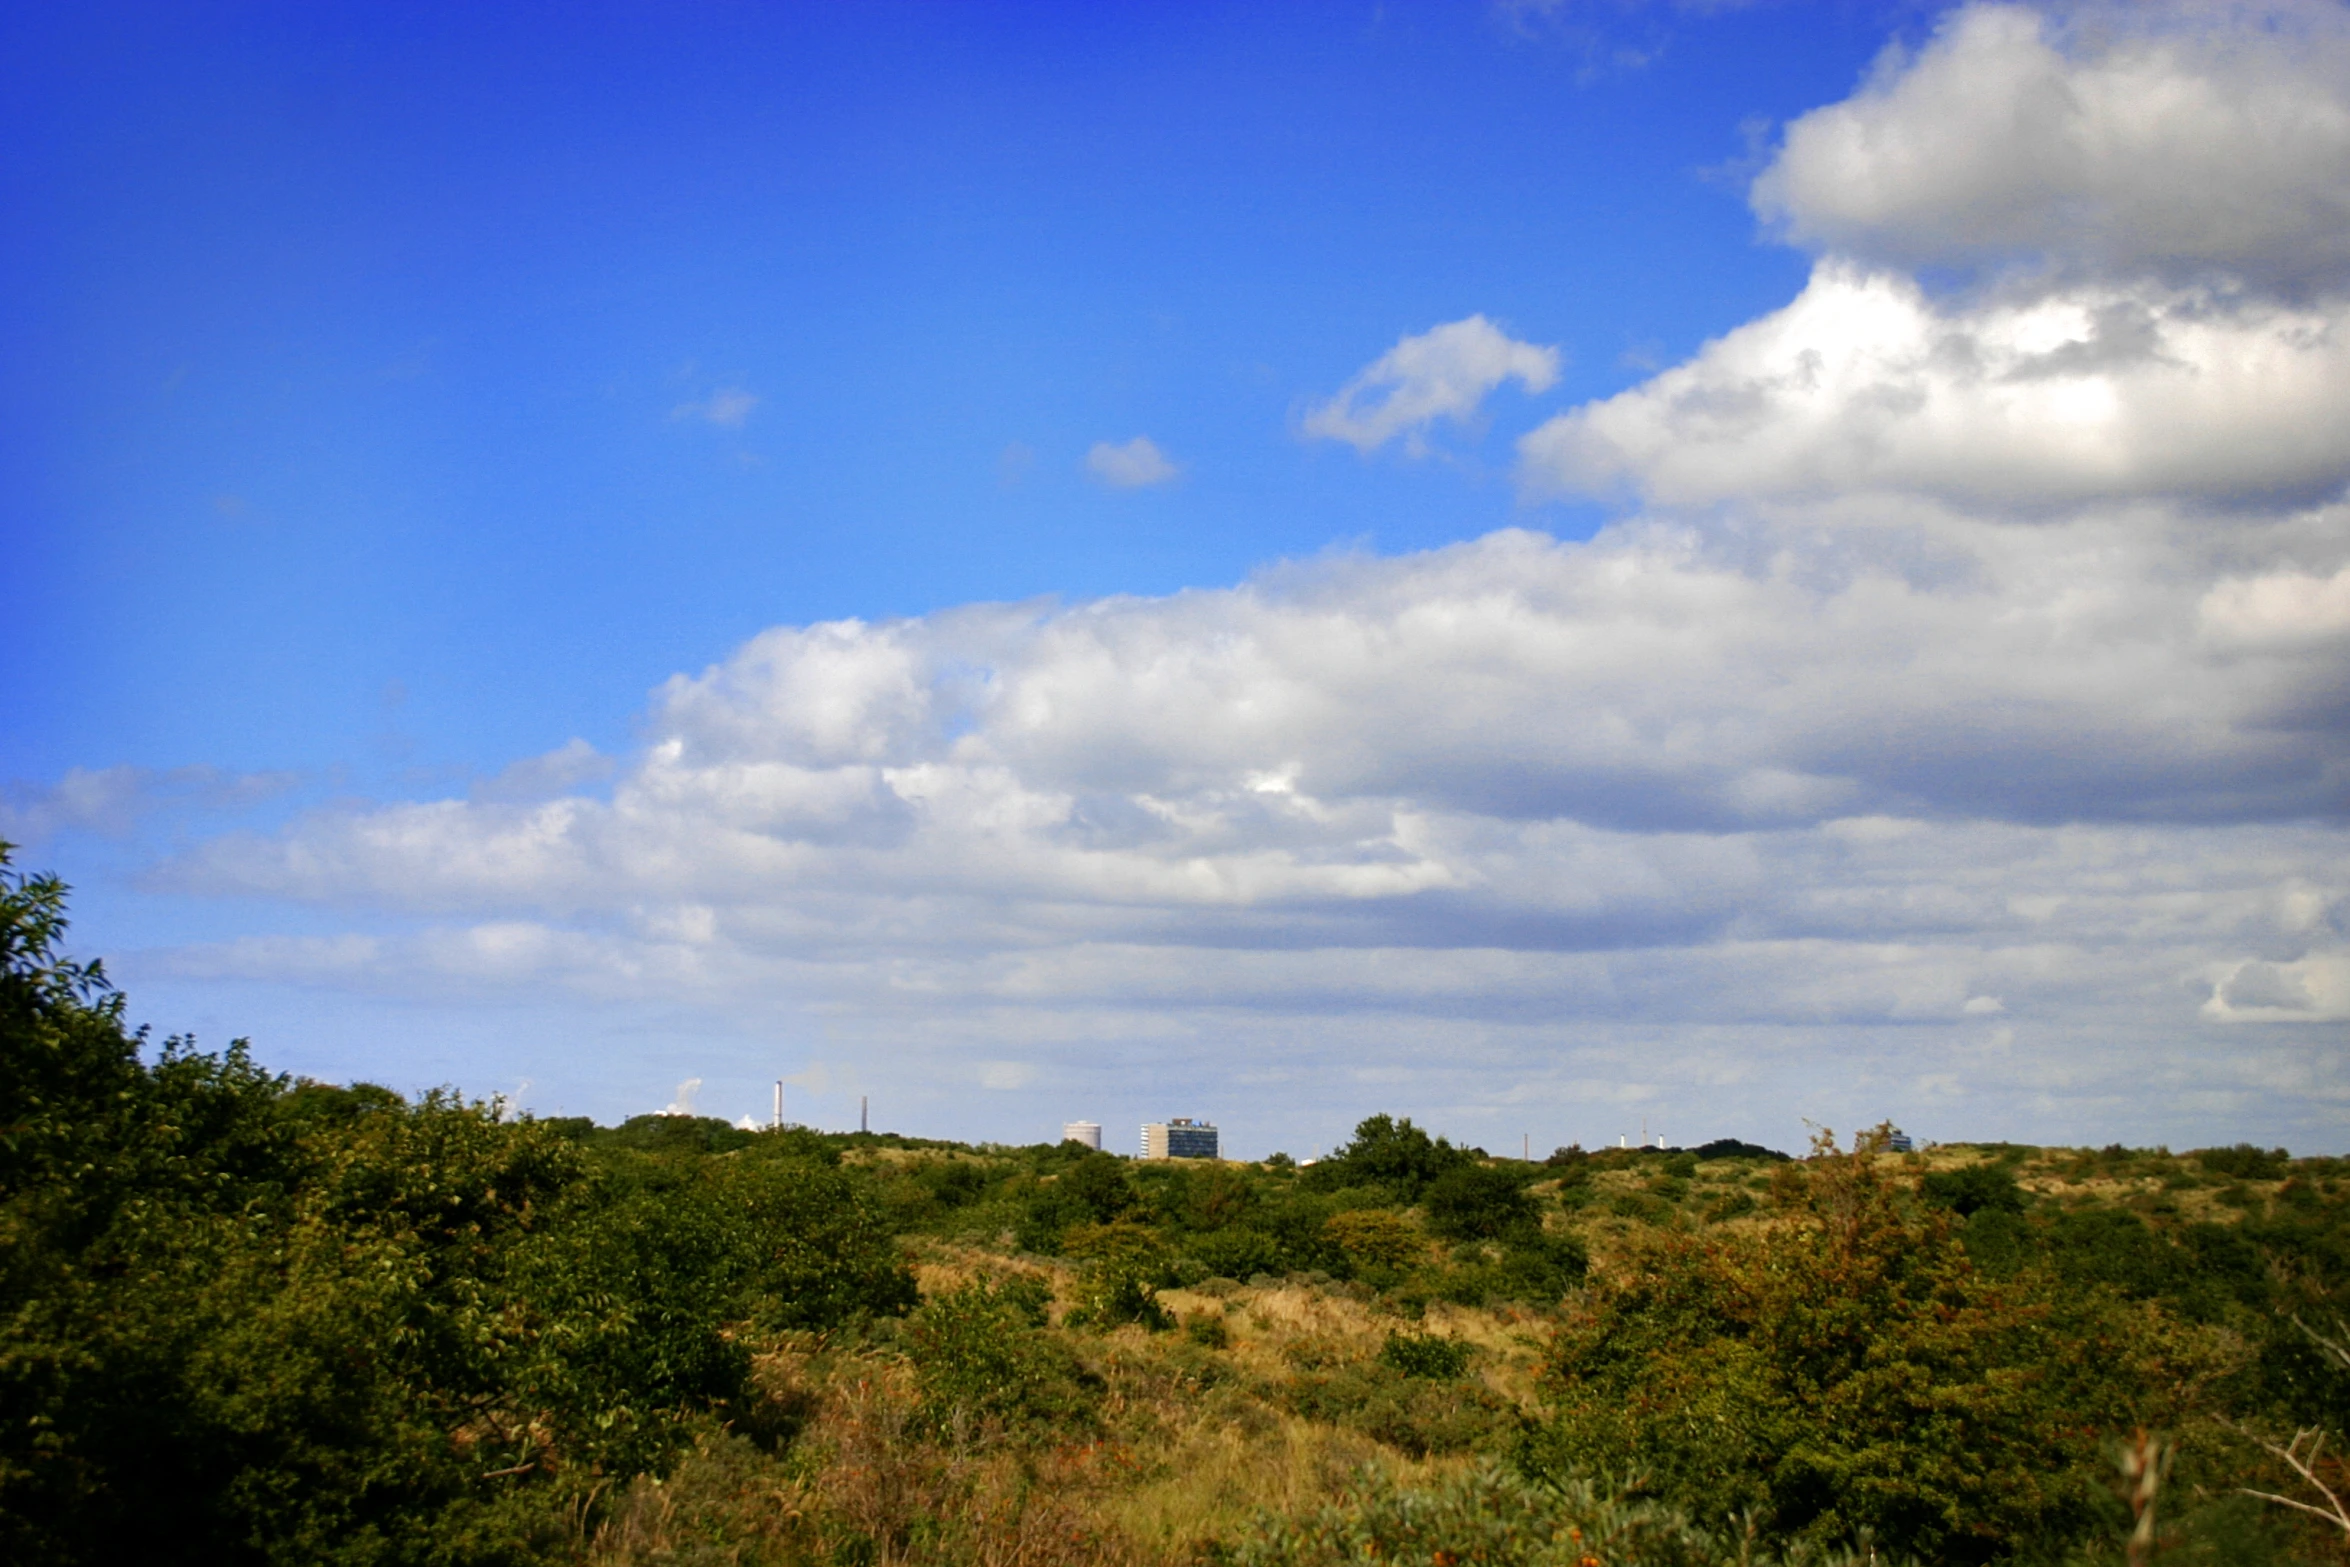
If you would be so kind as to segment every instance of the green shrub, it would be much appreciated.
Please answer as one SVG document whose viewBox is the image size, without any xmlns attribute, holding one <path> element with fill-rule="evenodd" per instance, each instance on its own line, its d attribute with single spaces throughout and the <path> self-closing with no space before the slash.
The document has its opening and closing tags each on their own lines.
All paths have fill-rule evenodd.
<svg viewBox="0 0 2350 1567">
<path fill-rule="evenodd" d="M 1471 1346 L 1463 1341 L 1432 1334 L 1389 1332 L 1378 1356 L 1379 1361 L 1406 1376 L 1443 1380 L 1456 1379 L 1464 1374 L 1471 1354 Z"/>
<path fill-rule="evenodd" d="M 1987 1209 L 2020 1214 L 2028 1205 L 2027 1194 L 2018 1186 L 2011 1166 L 2003 1163 L 1980 1163 L 1925 1175 L 1920 1184 L 1920 1194 L 1929 1204 L 1948 1209 L 1965 1219 Z"/>
<path fill-rule="evenodd" d="M 1106 1329 L 1133 1322 L 1156 1332 L 1172 1327 L 1172 1320 L 1156 1296 L 1159 1289 L 1176 1283 L 1172 1260 L 1164 1251 L 1155 1232 L 1141 1226 L 1122 1223 L 1084 1227 L 1070 1233 L 1070 1253 L 1090 1262 L 1077 1292 L 1077 1301 L 1065 1319 L 1072 1325 Z"/>
<path fill-rule="evenodd" d="M 2027 1280 L 1996 1286 L 1973 1272 L 1946 1215 L 1915 1212 L 1902 1189 L 1863 1155 L 1810 1160 L 1798 1215 L 1766 1232 L 1660 1233 L 1592 1293 L 1589 1312 L 1560 1333 L 1549 1366 L 1555 1413 L 1520 1449 L 1530 1474 L 1564 1476 L 1638 1468 L 1661 1497 L 1713 1519 L 1750 1508 L 1771 1540 L 1853 1545 L 1866 1532 L 1882 1546 L 1946 1562 L 1983 1561 L 2075 1537 L 2094 1524 L 2104 1462 L 2095 1434 L 2140 1419 L 2139 1390 L 2171 1382 L 2176 1366 L 2156 1370 L 2144 1325 L 2106 1321 L 2091 1303 L 2060 1314 Z"/>
<path fill-rule="evenodd" d="M 1301 1371 L 1279 1389 L 1280 1400 L 1296 1415 L 1353 1430 L 1415 1458 L 1480 1450 L 1495 1451 L 1508 1441 L 1515 1427 L 1515 1407 L 1484 1387 L 1471 1381 L 1410 1376 L 1382 1361 L 1354 1362 L 1321 1371 Z"/>
<path fill-rule="evenodd" d="M 2196 1150 L 2187 1156 L 2195 1159 L 2205 1172 L 2240 1180 L 2276 1180 L 2288 1173 L 2291 1161 L 2290 1153 L 2282 1147 L 2264 1150 L 2248 1143 L 2240 1143 L 2231 1147 Z"/>
<path fill-rule="evenodd" d="M 911 1303 L 911 1281 L 891 1241 L 841 1174 L 803 1160 L 636 1152 L 436 1093 L 411 1105 L 379 1088 L 294 1084 L 254 1067 L 240 1044 L 213 1056 L 175 1039 L 145 1063 L 101 974 L 58 957 L 63 888 L 9 877 L 0 852 L 0 1120 L 13 1134 L 0 1142 L 0 1407 L 0 1556 L 25 1562 L 366 1563 L 523 1561 L 559 1547 L 607 1475 L 659 1469 L 697 1420 L 739 1412 L 749 1387 L 737 1324 L 820 1327 Z"/>
<path fill-rule="evenodd" d="M 1429 1225 L 1439 1235 L 1456 1240 L 1490 1239 L 1535 1223 L 1536 1209 L 1517 1174 L 1501 1166 L 1465 1164 L 1446 1171 L 1427 1186 L 1423 1201 Z"/>
<path fill-rule="evenodd" d="M 1708 1205 L 1703 1215 L 1707 1222 L 1719 1223 L 1742 1217 L 1755 1212 L 1759 1206 L 1751 1193 L 1744 1191 L 1736 1191 L 1725 1195 Z"/>
<path fill-rule="evenodd" d="M 1091 1431 L 1095 1422 L 1095 1401 L 1082 1368 L 1060 1340 L 1040 1330 L 1046 1294 L 1040 1281 L 1023 1278 L 997 1283 L 975 1282 L 927 1300 L 907 1318 L 902 1338 L 914 1366 L 924 1420 L 937 1429 L 992 1421 L 1016 1433 Z"/>
<path fill-rule="evenodd" d="M 1315 1191 L 1334 1192 L 1356 1187 L 1372 1189 L 1399 1203 L 1415 1203 L 1433 1182 L 1451 1171 L 1474 1162 L 1474 1156 L 1440 1137 L 1432 1139 L 1409 1119 L 1376 1114 L 1357 1124 L 1352 1140 L 1303 1172 L 1300 1180 Z"/>
<path fill-rule="evenodd" d="M 1230 1330 L 1222 1314 L 1213 1312 L 1200 1312 L 1187 1316 L 1183 1322 L 1184 1336 L 1190 1341 L 1212 1349 L 1227 1349 L 1231 1342 Z"/>
</svg>

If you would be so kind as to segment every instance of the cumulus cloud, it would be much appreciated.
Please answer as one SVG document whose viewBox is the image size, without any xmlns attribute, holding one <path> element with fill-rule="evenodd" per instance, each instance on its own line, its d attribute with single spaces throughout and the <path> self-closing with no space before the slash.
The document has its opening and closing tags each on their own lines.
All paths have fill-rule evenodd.
<svg viewBox="0 0 2350 1567">
<path fill-rule="evenodd" d="M 1344 441 L 1367 453 L 1400 436 L 1415 454 L 1423 449 L 1427 429 L 1440 418 L 1460 422 L 1471 419 L 1493 391 L 1514 378 L 1529 394 L 1546 390 L 1558 379 L 1558 350 L 1516 341 L 1481 314 L 1405 337 L 1346 384 L 1334 397 L 1308 411 L 1303 426 L 1308 435 Z"/>
<path fill-rule="evenodd" d="M 1406 559 L 1328 561 L 1222 591 L 777 631 L 659 694 L 647 744 L 604 800 L 425 803 L 313 814 L 285 835 L 213 840 L 171 868 L 170 884 L 475 919 L 394 944 L 278 955 L 379 973 L 440 967 L 465 982 L 738 997 L 779 985 L 831 1005 L 901 1016 L 908 1006 L 1147 1012 L 1212 1007 L 1312 1018 L 1379 1009 L 1440 1019 L 1844 1027 L 2091 1016 L 2143 1027 L 2301 1018 L 2275 1006 L 2211 1012 L 2193 977 L 2282 940 L 2320 959 L 2343 944 L 2326 911 L 2350 896 L 2350 857 L 2338 825 L 2350 787 L 2331 712 L 2344 697 L 2341 665 L 2320 646 L 2248 660 L 2207 640 L 2198 612 L 2226 567 L 2191 526 L 2132 515 L 2001 533 L 1922 513 L 1828 533 L 1756 523 L 1735 534 L 1640 523 L 1577 545 L 1517 532 Z M 2301 540 L 2342 531 L 2331 512 L 2276 525 Z"/>
<path fill-rule="evenodd" d="M 2231 503 L 2326 495 L 2350 476 L 2350 299 L 2300 306 L 2207 291 L 2101 285 L 2019 300 L 1938 304 L 1908 277 L 1827 260 L 1794 303 L 1706 345 L 1695 358 L 1617 396 L 1561 414 L 1520 441 L 1524 478 L 1538 492 L 1626 493 L 1665 507 L 1898 492 L 2024 512 L 2137 496 L 2184 496 Z"/>
<path fill-rule="evenodd" d="M 1137 436 L 1124 443 L 1097 442 L 1089 449 L 1086 459 L 1087 470 L 1099 481 L 1112 487 L 1126 489 L 1150 487 L 1170 482 L 1180 474 L 1180 468 L 1147 436 Z"/>
<path fill-rule="evenodd" d="M 2350 264 L 2350 31 L 2337 5 L 2261 7 L 2087 7 L 2060 21 L 2021 7 L 1979 4 L 1952 11 L 1918 54 L 1890 49 L 1855 96 L 1797 118 L 1753 191 L 1754 209 L 1790 241 L 1812 248 L 1900 265 L 2024 262 L 2113 275 L 2198 276 L 2213 270 L 2267 284 L 2339 284 Z"/>
<path fill-rule="evenodd" d="M 2287 963 L 2250 960 L 2234 966 L 2216 986 L 2204 1009 L 2205 1016 L 2224 1021 L 2350 1022 L 2350 954 L 2339 950 L 2307 956 Z"/>
<path fill-rule="evenodd" d="M 1755 209 L 1782 237 L 1820 253 L 1808 286 L 1795 301 L 1708 344 L 1691 360 L 1619 395 L 1567 411 L 1521 439 L 1521 475 L 1530 493 L 1616 495 L 1661 508 L 1829 502 L 1879 494 L 1921 497 L 2012 521 L 2135 498 L 2189 499 L 2223 514 L 2324 499 L 2350 481 L 2350 291 L 2350 24 L 2338 7 L 2076 9 L 2060 22 L 2018 6 L 1974 5 L 1951 12 L 1919 53 L 1890 50 L 1854 96 L 1796 119 L 1751 191 Z M 1919 281 L 1927 267 L 1945 280 L 1939 293 Z M 1974 286 L 1950 291 L 1953 269 Z"/>
</svg>

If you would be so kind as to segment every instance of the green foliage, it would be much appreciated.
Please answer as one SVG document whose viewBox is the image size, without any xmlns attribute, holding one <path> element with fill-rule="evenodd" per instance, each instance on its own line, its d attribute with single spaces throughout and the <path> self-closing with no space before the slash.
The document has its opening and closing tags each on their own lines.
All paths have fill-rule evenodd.
<svg viewBox="0 0 2350 1567">
<path fill-rule="evenodd" d="M 1536 1208 L 1517 1174 L 1497 1165 L 1459 1164 L 1441 1174 L 1427 1186 L 1422 1202 L 1431 1228 L 1441 1236 L 1458 1240 L 1492 1239 L 1536 1224 Z"/>
<path fill-rule="evenodd" d="M 2101 1460 L 2092 1434 L 2139 1418 L 2138 1391 L 2160 1381 L 2148 1343 L 2092 1307 L 2063 1312 L 2026 1284 L 1996 1285 L 1974 1272 L 1946 1217 L 1913 1211 L 1868 1153 L 1813 1161 L 1801 1215 L 1766 1234 L 1660 1234 L 1597 1291 L 1588 1315 L 1561 1332 L 1550 1364 L 1556 1415 L 1526 1441 L 1520 1457 L 1532 1474 L 1556 1476 L 1637 1468 L 1663 1497 L 1708 1518 L 1751 1508 L 1772 1540 L 1854 1543 L 1865 1534 L 1897 1550 L 1951 1563 L 1996 1559 L 2036 1542 L 2076 1536 L 2091 1523 Z"/>
<path fill-rule="evenodd" d="M 745 1396 L 747 1363 L 737 1324 L 821 1326 L 911 1303 L 911 1283 L 890 1239 L 837 1173 L 804 1160 L 611 1151 L 597 1163 L 579 1138 L 440 1093 L 410 1104 L 381 1088 L 294 1084 L 255 1068 L 241 1044 L 214 1056 L 174 1039 L 145 1063 L 101 974 L 58 957 L 63 890 L 47 879 L 16 880 L 0 871 L 0 1331 L 0 1549 L 13 1561 L 343 1563 L 536 1560 L 565 1536 L 602 1473 L 658 1468 L 697 1413 L 725 1413 Z"/>
<path fill-rule="evenodd" d="M 1377 1113 L 1358 1124 L 1352 1140 L 1306 1171 L 1303 1180 L 1315 1190 L 1336 1191 L 1351 1187 L 1367 1187 L 1383 1192 L 1399 1203 L 1417 1202 L 1427 1187 L 1448 1172 L 1473 1162 L 1473 1156 L 1440 1137 L 1433 1139 L 1409 1120 Z"/>
<path fill-rule="evenodd" d="M 1378 1356 L 1380 1362 L 1407 1376 L 1443 1380 L 1456 1379 L 1465 1373 L 1471 1353 L 1471 1346 L 1463 1341 L 1432 1334 L 1389 1332 Z"/>
<path fill-rule="evenodd" d="M 1087 1374 L 1060 1340 L 1042 1332 L 1050 1293 L 1041 1280 L 1021 1275 L 998 1283 L 979 1281 L 930 1298 L 908 1317 L 903 1336 L 914 1365 L 924 1416 L 934 1428 L 953 1429 L 992 1422 L 1016 1434 L 1082 1434 L 1095 1425 L 1095 1404 Z"/>
<path fill-rule="evenodd" d="M 1098 1150 L 1085 1150 L 1057 1173 L 1032 1189 L 1015 1230 L 1016 1241 L 1024 1250 L 1053 1255 L 1063 1250 L 1064 1238 L 1073 1227 L 1111 1223 L 1135 1204 L 1135 1193 L 1128 1179 L 1126 1161 Z M 1082 1147 L 1070 1142 L 1066 1148 Z"/>
<path fill-rule="evenodd" d="M 1508 1402 L 1473 1381 L 1410 1375 L 1381 1359 L 1301 1370 L 1279 1389 L 1283 1403 L 1296 1415 L 1360 1433 L 1415 1458 L 1497 1447 L 1511 1427 Z"/>
<path fill-rule="evenodd" d="M 1726 1159 L 1759 1160 L 1774 1162 L 1786 1162 L 1789 1156 L 1784 1153 L 1759 1145 L 1735 1139 L 1716 1139 L 1699 1146 L 1694 1152 L 1700 1163 Z"/>
<path fill-rule="evenodd" d="M 1155 1332 L 1168 1330 L 1174 1323 L 1158 1299 L 1158 1289 L 1170 1281 L 1164 1264 L 1153 1259 L 1133 1256 L 1116 1256 L 1099 1259 L 1089 1268 L 1067 1320 L 1072 1325 L 1106 1329 L 1134 1323 Z"/>
<path fill-rule="evenodd" d="M 1968 1218 L 1986 1209 L 2019 1214 L 2028 1206 L 2027 1196 L 2017 1184 L 2012 1167 L 2003 1163 L 1980 1163 L 1927 1174 L 1920 1183 L 1920 1192 L 1926 1201 Z"/>
<path fill-rule="evenodd" d="M 1231 1332 L 1221 1313 L 1201 1312 L 1186 1316 L 1182 1325 L 1186 1339 L 1209 1349 L 1227 1349 L 1231 1343 Z"/>
<path fill-rule="evenodd" d="M 588 1140 L 603 1146 L 650 1154 L 689 1155 L 731 1151 L 751 1143 L 759 1134 L 732 1125 L 724 1120 L 693 1115 L 656 1113 L 633 1116 L 614 1129 L 595 1131 Z"/>
<path fill-rule="evenodd" d="M 2292 1157 L 2284 1147 L 2263 1150 L 2249 1143 L 2240 1143 L 2231 1147 L 2198 1150 L 2190 1154 L 2206 1172 L 2239 1180 L 2274 1180 L 2283 1178 L 2289 1171 Z"/>
</svg>

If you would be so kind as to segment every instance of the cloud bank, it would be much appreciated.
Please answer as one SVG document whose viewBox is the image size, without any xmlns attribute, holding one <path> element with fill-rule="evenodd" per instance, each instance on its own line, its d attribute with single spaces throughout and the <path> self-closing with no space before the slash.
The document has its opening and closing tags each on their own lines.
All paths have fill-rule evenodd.
<svg viewBox="0 0 2350 1567">
<path fill-rule="evenodd" d="M 382 989 L 682 998 L 714 1008 L 788 994 L 846 1038 L 946 1084 L 1014 1093 L 1098 1063 L 1179 1062 L 1192 1083 L 1428 1113 L 1470 1132 L 1577 1105 L 1675 1103 L 1695 1125 L 1734 1132 L 1765 1111 L 1930 1120 L 1929 1135 L 2331 1138 L 2350 1099 L 2350 522 L 2350 281 L 2343 278 L 2350 92 L 2338 12 L 2129 12 L 2106 25 L 1972 6 L 1833 105 L 1790 124 L 1752 199 L 1774 232 L 1817 253 L 1802 296 L 1640 385 L 1549 419 L 1519 444 L 1527 491 L 1618 496 L 1625 514 L 1585 543 L 1520 529 L 1405 558 L 1336 557 L 1172 597 L 964 607 L 909 620 L 778 627 L 659 690 L 607 797 L 565 792 L 599 758 L 566 750 L 478 797 L 315 812 L 281 832 L 201 842 L 157 873 L 170 888 L 399 915 L 393 935 L 254 937 L 171 954 L 179 973 Z M 1558 359 L 1475 316 L 1400 341 L 1304 423 L 1366 452 L 1473 414 L 1504 381 L 1548 387 Z M 1173 467 L 1144 439 L 1088 457 L 1110 484 L 1161 483 Z"/>
</svg>

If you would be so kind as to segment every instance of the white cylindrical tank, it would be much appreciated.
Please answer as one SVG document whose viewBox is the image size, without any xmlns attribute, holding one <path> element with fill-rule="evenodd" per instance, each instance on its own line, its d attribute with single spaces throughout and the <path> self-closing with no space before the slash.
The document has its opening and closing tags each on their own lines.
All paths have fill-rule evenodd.
<svg viewBox="0 0 2350 1567">
<path fill-rule="evenodd" d="M 1100 1124 L 1092 1121 L 1081 1120 L 1064 1123 L 1063 1140 L 1077 1142 L 1098 1151 L 1102 1145 Z"/>
</svg>

